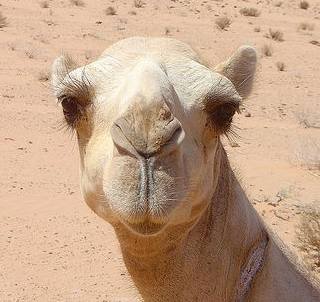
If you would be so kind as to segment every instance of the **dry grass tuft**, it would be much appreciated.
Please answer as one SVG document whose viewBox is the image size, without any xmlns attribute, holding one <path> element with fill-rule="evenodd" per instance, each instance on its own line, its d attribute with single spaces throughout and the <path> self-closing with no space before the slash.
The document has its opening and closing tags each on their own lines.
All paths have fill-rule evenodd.
<svg viewBox="0 0 320 302">
<path fill-rule="evenodd" d="M 245 15 L 243 16 L 258 17 L 260 15 L 260 11 L 255 8 L 249 7 L 251 8 L 246 7 L 245 8 L 241 8 L 240 10 L 240 14 Z"/>
<path fill-rule="evenodd" d="M 320 46 L 320 42 L 316 40 L 312 40 L 310 41 L 309 42 L 309 43 L 316 46 Z"/>
<path fill-rule="evenodd" d="M 301 30 L 306 31 L 306 30 L 310 31 L 314 30 L 314 26 L 315 28 L 314 24 L 312 24 L 305 22 L 303 22 L 299 24 L 298 29 L 299 30 Z"/>
<path fill-rule="evenodd" d="M 320 211 L 315 209 L 310 209 L 303 214 L 297 232 L 298 248 L 303 252 L 304 260 L 311 270 L 317 273 L 320 273 Z"/>
<path fill-rule="evenodd" d="M 276 64 L 278 71 L 285 71 L 286 67 L 284 63 L 282 62 L 277 62 Z"/>
<path fill-rule="evenodd" d="M 70 0 L 70 2 L 71 4 L 76 6 L 83 7 L 85 6 L 85 3 L 81 0 Z"/>
<path fill-rule="evenodd" d="M 269 36 L 267 36 L 276 41 L 282 42 L 280 41 L 284 41 L 283 37 L 283 33 L 280 31 L 279 30 L 275 30 L 269 29 Z"/>
<path fill-rule="evenodd" d="M 115 8 L 111 6 L 107 7 L 105 10 L 105 14 L 108 15 L 116 15 L 117 13 Z"/>
<path fill-rule="evenodd" d="M 283 2 L 282 1 L 278 1 L 274 3 L 274 6 L 278 7 L 282 6 Z"/>
<path fill-rule="evenodd" d="M 6 27 L 8 25 L 6 17 L 3 16 L 1 12 L 0 13 L 0 28 Z"/>
<path fill-rule="evenodd" d="M 316 176 L 320 177 L 320 142 L 319 140 L 308 138 L 310 139 L 304 139 L 301 141 L 299 141 L 299 144 L 295 150 L 294 154 L 296 158 L 295 159 L 298 165 L 310 171 L 310 173 Z M 313 126 L 308 125 L 306 127 L 310 128 Z M 320 127 L 318 123 L 319 129 Z"/>
<path fill-rule="evenodd" d="M 49 8 L 49 2 L 47 1 L 42 1 L 39 3 L 41 8 Z"/>
<path fill-rule="evenodd" d="M 134 7 L 139 8 L 141 8 L 145 6 L 145 2 L 141 0 L 134 0 Z"/>
<path fill-rule="evenodd" d="M 300 1 L 299 6 L 301 9 L 305 9 L 305 10 L 309 8 L 309 3 L 307 1 L 303 0 L 304 1 Z"/>
<path fill-rule="evenodd" d="M 263 44 L 262 50 L 262 54 L 267 57 L 271 57 L 273 53 L 273 49 L 272 49 L 271 45 L 269 45 L 265 44 L 264 46 Z"/>
<path fill-rule="evenodd" d="M 260 26 L 256 26 L 255 28 L 254 26 L 254 32 L 261 32 L 261 30 Z"/>
<path fill-rule="evenodd" d="M 304 110 L 297 113 L 296 112 L 296 116 L 300 124 L 304 126 L 303 127 L 307 128 L 311 128 L 320 129 L 320 116 L 313 111 L 311 110 Z M 319 151 L 319 162 L 320 160 L 320 147 L 316 148 L 313 148 Z M 310 144 L 305 144 L 308 145 Z"/>
<path fill-rule="evenodd" d="M 137 15 L 137 12 L 133 10 L 132 10 L 128 12 L 128 14 L 133 15 Z"/>
<path fill-rule="evenodd" d="M 229 18 L 225 16 L 221 17 L 219 17 L 215 22 L 218 27 L 222 30 L 226 30 L 231 24 L 231 22 L 230 18 Z"/>
<path fill-rule="evenodd" d="M 50 76 L 51 76 L 49 71 L 47 70 L 39 72 L 38 76 L 38 80 L 41 82 L 46 82 L 50 80 Z"/>
</svg>

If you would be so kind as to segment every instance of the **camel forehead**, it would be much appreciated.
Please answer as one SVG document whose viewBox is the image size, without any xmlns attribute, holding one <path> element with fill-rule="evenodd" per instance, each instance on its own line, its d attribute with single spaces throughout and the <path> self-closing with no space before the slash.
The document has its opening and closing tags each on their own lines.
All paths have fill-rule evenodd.
<svg viewBox="0 0 320 302">
<path fill-rule="evenodd" d="M 151 58 L 143 58 L 136 63 L 122 81 L 122 85 L 120 88 L 120 94 L 118 95 L 121 107 L 127 107 L 134 103 L 136 104 L 137 110 L 140 106 L 150 110 L 153 108 L 156 109 L 160 109 L 162 102 L 170 102 L 174 97 L 174 91 L 165 71 L 165 67 L 159 62 Z"/>
</svg>

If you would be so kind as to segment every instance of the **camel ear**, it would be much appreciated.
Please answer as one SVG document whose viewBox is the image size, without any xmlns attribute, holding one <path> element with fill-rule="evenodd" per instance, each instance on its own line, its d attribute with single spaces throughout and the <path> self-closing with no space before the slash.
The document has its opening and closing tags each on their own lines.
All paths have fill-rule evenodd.
<svg viewBox="0 0 320 302">
<path fill-rule="evenodd" d="M 257 59 L 257 55 L 256 51 L 253 47 L 249 46 L 241 46 L 228 60 L 216 66 L 214 70 L 228 78 L 232 82 L 240 96 L 244 98 L 250 94 L 252 88 L 256 67 Z"/>
<path fill-rule="evenodd" d="M 57 94 L 57 92 L 62 84 L 64 79 L 68 73 L 69 73 L 77 67 L 76 63 L 75 63 L 71 57 L 67 55 L 63 55 L 63 56 L 58 57 L 54 62 L 52 66 L 52 74 L 51 78 L 52 80 L 52 84 L 55 94 Z"/>
</svg>

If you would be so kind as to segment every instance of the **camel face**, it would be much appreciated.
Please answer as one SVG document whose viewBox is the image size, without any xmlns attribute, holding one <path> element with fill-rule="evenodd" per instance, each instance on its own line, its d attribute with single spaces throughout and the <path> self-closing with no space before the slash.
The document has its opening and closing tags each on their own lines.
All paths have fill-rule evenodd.
<svg viewBox="0 0 320 302">
<path fill-rule="evenodd" d="M 191 179 L 185 175 L 193 170 L 192 166 L 185 166 L 185 161 L 188 161 L 187 146 L 190 146 L 189 154 L 194 148 L 188 140 L 181 116 L 181 103 L 165 72 L 157 62 L 149 59 L 144 59 L 136 63 L 124 81 L 119 93 L 115 98 L 115 102 L 123 99 L 123 104 L 112 124 L 108 133 L 112 142 L 113 152 L 108 161 L 103 178 L 103 191 L 113 212 L 118 216 L 121 221 L 135 231 L 140 233 L 147 234 L 156 232 L 163 228 L 172 218 L 174 210 L 180 207 L 182 203 L 186 202 Z"/>
<path fill-rule="evenodd" d="M 250 48 L 241 49 L 232 60 L 212 71 L 193 58 L 194 54 L 188 46 L 174 40 L 158 39 L 163 48 L 163 40 L 167 41 L 167 53 L 151 45 L 149 53 L 145 42 L 143 47 L 130 39 L 121 42 L 111 49 L 111 55 L 105 55 L 84 68 L 71 69 L 70 64 L 61 56 L 54 63 L 53 80 L 56 94 L 62 105 L 66 121 L 77 133 L 81 162 L 81 185 L 84 198 L 93 211 L 113 225 L 120 224 L 139 235 L 155 235 L 171 225 L 177 225 L 195 221 L 205 208 L 215 188 L 218 165 L 215 160 L 219 136 L 229 130 L 234 113 L 238 110 L 241 99 L 248 91 L 248 85 L 242 85 L 237 92 L 238 84 L 251 77 L 255 64 L 255 52 Z M 248 57 L 252 58 L 253 64 L 248 64 L 241 78 L 237 78 L 232 70 L 242 68 L 243 58 L 248 62 Z M 174 48 L 171 43 L 179 46 Z"/>
</svg>

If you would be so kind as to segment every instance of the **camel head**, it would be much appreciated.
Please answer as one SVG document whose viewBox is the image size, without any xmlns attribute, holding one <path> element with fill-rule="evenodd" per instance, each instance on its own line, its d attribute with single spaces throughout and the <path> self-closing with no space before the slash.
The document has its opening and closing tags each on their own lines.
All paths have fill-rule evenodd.
<svg viewBox="0 0 320 302">
<path fill-rule="evenodd" d="M 191 49 L 183 43 L 173 40 L 166 42 L 169 47 L 157 50 L 157 42 L 148 50 L 146 42 L 137 47 L 132 40 L 128 40 L 85 67 L 76 68 L 67 57 L 59 57 L 54 61 L 52 78 L 56 97 L 61 104 L 66 124 L 76 132 L 80 152 L 81 186 L 84 198 L 93 211 L 113 225 L 120 225 L 138 236 L 157 236 L 168 227 L 196 221 L 207 206 L 214 191 L 219 169 L 218 151 L 220 142 L 219 137 L 229 131 L 233 116 L 238 111 L 241 100 L 249 94 L 251 87 L 256 64 L 256 51 L 248 46 L 240 47 L 230 59 L 211 70 L 202 63 Z"/>
</svg>

